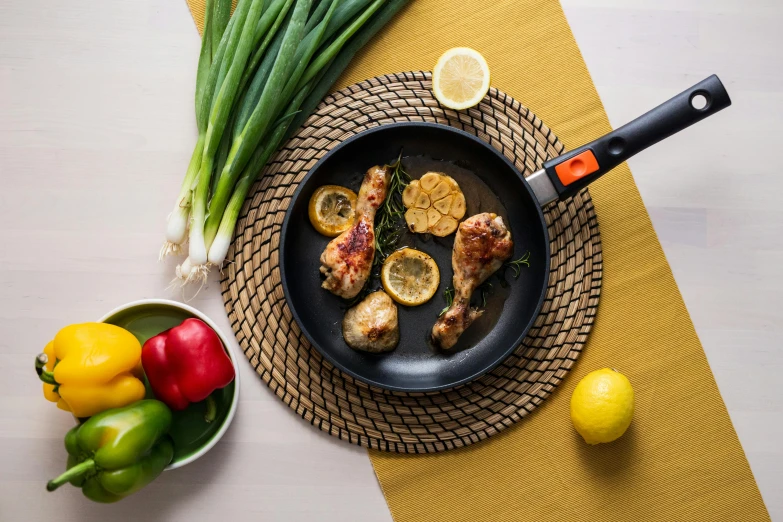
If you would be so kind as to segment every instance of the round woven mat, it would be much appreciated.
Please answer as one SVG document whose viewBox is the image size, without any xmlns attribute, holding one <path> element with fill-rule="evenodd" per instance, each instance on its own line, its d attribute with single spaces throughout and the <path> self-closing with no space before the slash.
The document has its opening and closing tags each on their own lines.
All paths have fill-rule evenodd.
<svg viewBox="0 0 783 522">
<path fill-rule="evenodd" d="M 470 383 L 449 390 L 430 393 L 389 392 L 369 386 L 337 370 L 304 338 L 285 301 L 278 262 L 280 229 L 291 197 L 304 176 L 327 151 L 363 129 L 400 121 L 430 121 L 453 126 L 476 135 L 504 153 L 526 176 L 540 168 L 545 160 L 563 153 L 563 145 L 530 110 L 494 88 L 479 106 L 462 113 L 442 108 L 431 93 L 430 73 L 415 72 L 378 77 L 350 86 L 326 98 L 298 134 L 287 143 L 265 170 L 242 209 L 221 286 L 226 310 L 238 341 L 256 371 L 277 396 L 309 423 L 343 440 L 371 448 L 404 453 L 431 453 L 467 445 L 484 439 L 512 425 L 538 406 L 559 384 L 575 362 L 587 338 L 598 306 L 602 273 L 601 243 L 594 207 L 586 189 L 572 199 L 547 206 L 545 213 L 551 239 L 551 273 L 546 298 L 533 328 L 516 352 L 490 373 Z"/>
</svg>

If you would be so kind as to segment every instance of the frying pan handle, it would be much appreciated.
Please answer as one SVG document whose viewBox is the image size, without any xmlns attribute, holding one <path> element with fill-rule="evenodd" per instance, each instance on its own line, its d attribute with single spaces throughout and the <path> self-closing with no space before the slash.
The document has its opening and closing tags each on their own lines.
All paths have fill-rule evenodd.
<svg viewBox="0 0 783 522">
<path fill-rule="evenodd" d="M 629 123 L 586 145 L 544 163 L 544 168 L 558 193 L 560 199 L 566 198 L 575 194 L 582 188 L 639 152 L 658 142 L 731 105 L 731 101 L 727 92 L 717 76 L 713 75 L 704 80 Z"/>
</svg>

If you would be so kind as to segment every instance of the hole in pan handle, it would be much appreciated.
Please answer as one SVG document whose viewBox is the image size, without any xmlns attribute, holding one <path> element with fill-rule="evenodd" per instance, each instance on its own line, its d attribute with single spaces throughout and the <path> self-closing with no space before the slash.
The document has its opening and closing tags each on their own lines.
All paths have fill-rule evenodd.
<svg viewBox="0 0 783 522">
<path fill-rule="evenodd" d="M 544 168 L 527 178 L 542 206 L 554 200 L 570 197 L 602 175 L 641 151 L 658 142 L 731 105 L 730 97 L 717 75 L 713 75 L 695 85 L 627 124 L 590 143 L 544 163 Z"/>
</svg>

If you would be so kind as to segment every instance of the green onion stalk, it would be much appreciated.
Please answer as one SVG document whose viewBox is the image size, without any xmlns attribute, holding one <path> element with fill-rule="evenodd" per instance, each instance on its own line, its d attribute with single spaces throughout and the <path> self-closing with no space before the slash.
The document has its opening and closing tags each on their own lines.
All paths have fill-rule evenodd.
<svg viewBox="0 0 783 522">
<path fill-rule="evenodd" d="M 223 170 L 227 161 L 231 145 L 236 134 L 234 130 L 237 126 L 239 107 L 238 101 L 241 100 L 245 93 L 245 87 L 242 82 L 245 75 L 240 82 L 239 89 L 237 96 L 228 124 L 227 129 L 232 129 L 232 132 L 224 131 L 218 150 L 212 178 L 210 194 L 214 194 L 219 184 Z M 273 25 L 269 29 L 263 42 L 260 42 L 260 37 L 254 40 L 257 51 L 266 49 L 272 39 L 276 34 L 286 16 L 288 11 L 294 0 L 275 0 L 262 17 L 262 19 L 268 15 L 275 15 L 276 18 Z M 245 72 L 254 67 L 249 61 Z M 258 29 L 256 35 L 258 37 Z"/>
<path fill-rule="evenodd" d="M 211 41 L 211 49 L 213 58 L 217 53 L 221 39 L 227 28 L 231 15 L 231 0 L 214 0 L 214 8 L 212 13 L 211 28 L 211 33 L 210 37 Z"/>
<path fill-rule="evenodd" d="M 160 252 L 160 258 L 173 254 L 179 254 L 186 237 L 191 203 L 193 183 L 200 169 L 207 128 L 207 112 L 203 110 L 204 97 L 213 97 L 208 86 L 215 81 L 211 76 L 212 69 L 217 70 L 222 61 L 235 16 L 229 21 L 231 0 L 208 0 L 206 5 L 203 36 L 197 71 L 195 100 L 197 124 L 199 135 L 174 207 L 168 218 L 166 233 L 166 240 Z"/>
<path fill-rule="evenodd" d="M 253 19 L 250 15 L 250 10 L 253 6 L 252 0 L 242 0 L 238 5 L 234 16 L 235 22 L 231 32 L 228 35 L 224 58 L 220 63 L 216 63 L 214 69 L 218 75 L 215 78 L 212 68 L 210 71 L 211 78 L 208 87 L 213 89 L 211 95 L 203 98 L 204 105 L 200 109 L 208 114 L 213 106 L 216 99 L 215 94 L 219 92 L 232 65 L 241 41 L 243 37 L 248 39 L 246 26 L 248 31 L 253 24 Z"/>
<path fill-rule="evenodd" d="M 238 33 L 241 22 L 241 30 L 231 62 L 212 103 L 204 142 L 202 158 L 193 193 L 189 239 L 189 257 L 192 268 L 186 278 L 204 279 L 208 270 L 207 265 L 207 248 L 204 242 L 203 229 L 212 173 L 217 151 L 224 131 L 227 125 L 241 76 L 252 48 L 256 27 L 264 6 L 264 0 L 246 0 L 238 5 L 237 11 L 248 4 L 246 17 L 238 19 L 233 31 Z M 228 52 L 224 58 L 224 64 L 228 57 Z M 231 37 L 228 44 L 230 51 Z"/>
<path fill-rule="evenodd" d="M 274 110 L 278 105 L 278 100 L 287 78 L 294 68 L 293 57 L 302 36 L 312 0 L 298 0 L 296 3 L 267 83 L 258 104 L 251 115 L 243 131 L 234 140 L 218 184 L 216 195 L 227 190 L 230 195 L 236 177 L 232 172 L 241 172 L 261 140 L 274 117 Z M 177 275 L 185 277 L 185 282 L 204 280 L 208 272 L 208 249 L 211 243 L 211 237 L 208 244 L 204 234 L 209 183 L 212 168 L 210 152 L 206 144 L 199 177 L 199 184 L 193 196 L 193 213 L 190 231 L 189 262 L 190 270 L 181 269 Z M 223 88 L 230 84 L 228 78 L 231 77 L 232 85 L 238 86 L 241 70 L 235 79 L 233 64 Z M 213 108 L 213 116 L 220 108 L 220 97 Z"/>
<path fill-rule="evenodd" d="M 219 92 L 228 73 L 223 64 L 232 62 L 241 32 L 250 4 L 248 0 L 240 0 L 234 14 L 231 18 L 218 51 L 218 55 L 211 69 L 200 104 L 197 103 L 197 121 L 201 118 L 206 122 L 216 99 L 215 92 Z M 252 40 L 257 53 L 263 53 L 278 30 L 294 0 L 273 0 L 259 20 Z M 206 138 L 206 123 L 199 128 L 204 130 L 200 137 L 202 142 L 197 144 L 198 160 L 195 173 L 187 177 L 183 185 L 188 189 L 182 191 L 181 200 L 185 201 L 184 222 L 188 221 L 192 200 L 203 151 L 203 143 Z M 211 184 L 214 191 L 227 158 L 232 139 L 231 133 L 223 132 L 217 152 L 215 178 Z M 185 283 L 193 272 L 193 266 L 188 257 L 182 264 L 176 267 L 176 278 Z M 236 103 L 234 101 L 229 122 L 229 128 L 233 128 L 233 120 L 237 119 Z M 241 81 L 236 96 L 243 92 L 244 88 Z M 250 63 L 244 72 L 256 66 Z M 235 32 L 231 32 L 234 26 L 239 27 Z"/>
<path fill-rule="evenodd" d="M 234 132 L 234 138 L 239 135 L 244 128 L 252 112 L 256 107 L 263 92 L 282 42 L 283 32 L 270 43 L 268 52 L 264 55 L 265 47 L 257 50 L 241 82 L 241 91 L 247 90 L 239 104 L 238 115 Z M 341 0 L 324 29 L 317 27 L 331 4 L 331 0 L 323 0 L 310 16 L 305 27 L 305 37 L 298 45 L 294 61 L 297 62 L 311 46 L 314 38 L 318 37 L 321 42 L 329 38 L 352 18 L 372 0 Z"/>
<path fill-rule="evenodd" d="M 256 28 L 253 43 L 256 52 L 265 50 L 276 33 L 294 0 L 275 0 L 264 12 Z M 224 132 L 218 150 L 212 178 L 210 193 L 214 193 L 219 182 L 221 173 L 225 165 L 234 136 L 232 132 Z M 226 129 L 233 129 L 238 116 L 238 110 L 237 101 L 241 99 L 245 89 L 242 82 L 245 78 L 243 73 L 243 79 L 240 83 L 232 112 Z M 255 67 L 253 63 L 248 62 L 245 72 Z"/>
<path fill-rule="evenodd" d="M 309 82 L 319 74 L 321 70 L 329 64 L 341 50 L 349 40 L 371 17 L 387 0 L 376 0 L 358 17 L 323 51 L 319 55 L 308 67 L 300 81 L 300 86 Z"/>
<path fill-rule="evenodd" d="M 309 33 L 322 19 L 324 15 L 330 6 L 331 3 L 330 0 L 319 0 L 318 5 L 313 8 L 310 14 L 305 27 L 305 33 Z"/>
<path fill-rule="evenodd" d="M 201 165 L 211 109 L 216 98 L 215 93 L 220 91 L 229 68 L 233 60 L 251 4 L 250 0 L 241 0 L 233 16 L 230 16 L 231 0 L 208 0 L 205 16 L 205 27 L 197 75 L 196 90 L 196 120 L 199 134 L 189 166 L 174 208 L 168 219 L 166 238 L 166 242 L 161 250 L 161 258 L 171 254 L 178 254 L 186 238 L 193 192 Z M 267 33 L 275 19 L 280 8 L 286 0 L 275 0 L 258 20 L 253 37 L 253 45 L 256 46 Z"/>
<path fill-rule="evenodd" d="M 275 33 L 279 25 L 279 18 L 285 17 L 286 5 L 289 7 L 293 0 L 274 0 L 264 8 L 263 6 L 264 11 L 257 23 L 250 49 L 254 58 L 257 52 L 263 52 L 264 44 L 261 44 L 262 38 L 266 44 Z M 218 81 L 218 85 L 221 85 L 227 73 L 231 63 L 225 63 L 220 66 Z M 254 69 L 255 65 L 251 58 L 243 71 L 242 77 L 250 70 Z M 242 83 L 240 83 L 239 93 L 242 89 Z"/>
<path fill-rule="evenodd" d="M 240 82 L 240 90 L 241 96 L 237 101 L 236 108 L 237 116 L 232 134 L 232 140 L 238 136 L 244 128 L 250 113 L 257 103 L 262 93 L 266 80 L 278 54 L 289 25 L 292 14 L 290 10 L 295 0 L 285 0 L 272 28 L 255 51 L 251 58 Z"/>
<path fill-rule="evenodd" d="M 246 168 L 237 182 L 219 225 L 216 237 L 210 249 L 210 257 L 215 259 L 222 263 L 228 251 L 235 226 L 245 199 L 254 183 L 273 154 L 283 141 L 291 124 L 291 118 L 288 118 L 278 124 L 269 137 L 254 153 Z M 296 112 L 308 93 L 309 86 L 305 86 L 288 106 L 288 110 L 292 113 Z"/>
<path fill-rule="evenodd" d="M 236 105 L 237 116 L 235 120 L 235 125 L 232 131 L 232 140 L 237 138 L 243 131 L 253 111 L 257 106 L 268 80 L 271 71 L 276 62 L 281 47 L 289 27 L 293 13 L 288 9 L 284 9 L 285 16 L 280 20 L 279 29 L 271 38 L 267 37 L 251 59 L 250 65 L 246 70 L 240 83 L 240 87 L 242 94 Z M 289 4 L 293 5 L 293 0 L 289 0 Z"/>
<path fill-rule="evenodd" d="M 362 48 L 374 37 L 376 33 L 388 23 L 410 0 L 390 0 L 345 46 L 326 69 L 325 72 L 311 90 L 291 124 L 290 131 L 295 131 L 306 121 L 342 74 L 358 51 Z"/>
</svg>

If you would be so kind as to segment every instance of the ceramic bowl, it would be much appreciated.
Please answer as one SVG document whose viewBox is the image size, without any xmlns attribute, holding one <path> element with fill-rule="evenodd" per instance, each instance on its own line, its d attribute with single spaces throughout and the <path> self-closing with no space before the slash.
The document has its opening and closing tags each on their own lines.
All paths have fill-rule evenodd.
<svg viewBox="0 0 783 522">
<path fill-rule="evenodd" d="M 134 334 L 142 344 L 152 337 L 168 329 L 178 325 L 185 319 L 193 317 L 200 319 L 217 333 L 235 369 L 235 379 L 226 387 L 213 393 L 217 406 L 217 417 L 211 424 L 204 421 L 205 403 L 190 404 L 185 410 L 173 413 L 173 422 L 170 434 L 174 442 L 175 450 L 174 457 L 171 463 L 166 469 L 176 469 L 196 460 L 210 450 L 223 436 L 233 419 L 238 405 L 239 387 L 239 372 L 237 360 L 230 347 L 229 338 L 203 313 L 188 305 L 174 301 L 162 299 L 145 299 L 128 303 L 116 308 L 104 316 L 100 321 L 122 327 Z M 153 398 L 150 388 L 147 385 L 147 397 Z"/>
</svg>

